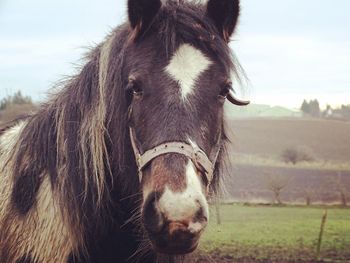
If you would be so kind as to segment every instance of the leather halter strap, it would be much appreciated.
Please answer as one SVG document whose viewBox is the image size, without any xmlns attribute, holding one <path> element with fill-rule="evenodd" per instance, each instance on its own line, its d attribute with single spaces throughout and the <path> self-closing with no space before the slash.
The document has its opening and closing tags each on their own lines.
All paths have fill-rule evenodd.
<svg viewBox="0 0 350 263">
<path fill-rule="evenodd" d="M 146 165 L 150 163 L 153 159 L 161 155 L 169 153 L 176 153 L 181 154 L 191 159 L 197 169 L 205 174 L 208 185 L 209 186 L 212 180 L 216 161 L 221 147 L 221 139 L 214 148 L 211 156 L 212 162 L 208 157 L 203 150 L 198 147 L 182 142 L 170 142 L 161 144 L 141 154 L 137 146 L 137 141 L 135 132 L 133 128 L 129 127 L 130 138 L 137 164 L 139 173 L 139 179 L 141 183 L 142 177 L 142 171 Z"/>
</svg>

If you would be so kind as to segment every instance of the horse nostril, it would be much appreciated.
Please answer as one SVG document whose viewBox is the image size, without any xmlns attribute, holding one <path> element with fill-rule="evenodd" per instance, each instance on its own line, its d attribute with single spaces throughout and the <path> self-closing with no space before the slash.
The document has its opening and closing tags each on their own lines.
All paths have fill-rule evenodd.
<svg viewBox="0 0 350 263">
<path fill-rule="evenodd" d="M 208 220 L 208 218 L 204 211 L 204 210 L 201 206 L 197 211 L 193 219 L 193 222 L 198 222 L 203 224 L 207 224 Z"/>
<path fill-rule="evenodd" d="M 184 232 L 188 231 L 188 224 L 187 224 L 180 222 L 172 222 L 170 223 L 169 223 L 168 227 L 168 231 L 169 235 L 173 235 L 175 233 L 180 231 Z"/>
<path fill-rule="evenodd" d="M 158 211 L 156 200 L 157 202 L 157 196 L 159 196 L 159 193 L 155 192 L 153 192 L 149 194 L 144 203 L 142 213 L 142 218 L 145 228 L 151 233 L 157 233 L 161 231 L 164 224 L 164 220 L 163 216 L 159 210 Z"/>
</svg>

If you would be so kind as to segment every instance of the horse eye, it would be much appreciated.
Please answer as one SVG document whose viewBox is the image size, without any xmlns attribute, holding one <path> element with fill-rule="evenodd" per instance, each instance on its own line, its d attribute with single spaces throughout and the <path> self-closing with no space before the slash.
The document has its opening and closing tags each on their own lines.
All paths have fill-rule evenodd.
<svg viewBox="0 0 350 263">
<path fill-rule="evenodd" d="M 143 91 L 140 85 L 139 84 L 135 84 L 134 86 L 133 84 L 132 91 L 134 95 L 142 95 Z"/>
<path fill-rule="evenodd" d="M 129 79 L 129 84 L 128 82 L 127 90 L 131 91 L 133 95 L 137 97 L 141 97 L 143 94 L 143 90 L 140 83 L 139 83 L 134 79 Z"/>
<path fill-rule="evenodd" d="M 231 86 L 228 85 L 224 86 L 221 90 L 219 96 L 218 94 L 219 99 L 226 99 L 227 95 L 228 95 L 231 88 Z"/>
</svg>

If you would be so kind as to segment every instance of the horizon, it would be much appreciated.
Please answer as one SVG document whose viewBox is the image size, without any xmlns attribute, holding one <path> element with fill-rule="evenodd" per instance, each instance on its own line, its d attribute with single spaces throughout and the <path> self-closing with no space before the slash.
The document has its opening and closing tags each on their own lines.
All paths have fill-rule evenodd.
<svg viewBox="0 0 350 263">
<path fill-rule="evenodd" d="M 291 109 L 299 109 L 304 99 L 308 100 L 317 99 L 323 109 L 328 103 L 334 108 L 350 104 L 350 76 L 348 72 L 350 65 L 350 35 L 346 33 L 350 19 L 345 11 L 350 9 L 350 2 L 339 0 L 330 3 L 324 0 L 311 0 L 307 2 L 288 0 L 282 2 L 277 0 L 267 0 L 263 3 L 250 0 L 241 0 L 242 11 L 238 30 L 230 44 L 247 75 L 248 79 L 243 86 L 243 95 L 255 104 L 285 107 Z M 0 2 L 0 33 L 3 39 L 0 44 L 0 60 L 4 63 L 0 64 L 0 99 L 19 90 L 25 95 L 29 95 L 36 101 L 44 101 L 49 90 L 64 76 L 74 74 L 81 58 L 86 49 L 81 47 L 92 46 L 102 41 L 109 32 L 127 18 L 125 2 L 113 0 L 104 0 L 102 6 L 101 2 L 77 0 L 72 4 L 70 0 L 54 1 L 35 0 L 30 3 L 20 0 L 15 2 L 7 0 Z"/>
</svg>

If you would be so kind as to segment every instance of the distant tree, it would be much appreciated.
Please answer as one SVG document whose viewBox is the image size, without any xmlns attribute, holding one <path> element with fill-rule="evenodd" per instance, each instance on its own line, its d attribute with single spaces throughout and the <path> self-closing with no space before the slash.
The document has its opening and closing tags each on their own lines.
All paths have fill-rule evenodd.
<svg viewBox="0 0 350 263">
<path fill-rule="evenodd" d="M 11 103 L 11 99 L 10 101 L 9 97 L 5 97 L 7 98 L 3 98 L 0 102 L 0 111 L 3 110 L 5 110 Z"/>
<path fill-rule="evenodd" d="M 271 191 L 273 191 L 272 192 L 274 196 L 274 201 L 275 205 L 276 203 L 280 205 L 282 204 L 281 195 L 281 194 L 284 189 L 288 184 L 288 178 L 285 176 L 273 174 L 269 174 L 271 175 L 267 175 L 267 189 Z"/>
<path fill-rule="evenodd" d="M 321 113 L 321 112 L 318 100 L 316 99 L 308 102 L 309 101 L 304 100 L 300 108 L 304 115 L 309 116 L 316 117 L 316 118 L 320 117 Z"/>
<path fill-rule="evenodd" d="M 305 202 L 307 206 L 310 206 L 315 195 L 315 190 L 314 188 L 309 186 L 310 187 L 305 187 L 303 191 L 303 195 L 305 199 Z"/>
<path fill-rule="evenodd" d="M 9 95 L 1 100 L 0 103 L 0 110 L 4 110 L 11 105 L 19 105 L 28 104 L 32 105 L 33 103 L 33 102 L 30 96 L 23 96 L 20 90 L 13 94 L 15 95 Z"/>
<path fill-rule="evenodd" d="M 22 91 L 17 91 L 12 97 L 12 103 L 15 104 L 19 104 L 17 105 L 24 104 L 32 104 L 32 100 L 31 97 L 27 96 L 23 96 L 21 92 Z"/>
<path fill-rule="evenodd" d="M 301 162 L 311 162 L 315 161 L 315 158 L 314 153 L 312 149 L 306 146 L 299 146 L 297 147 L 298 155 L 298 161 Z"/>
<path fill-rule="evenodd" d="M 301 110 L 304 115 L 309 115 L 310 113 L 310 106 L 308 102 L 304 99 L 304 100 L 301 106 Z"/>
<path fill-rule="evenodd" d="M 287 148 L 281 153 L 281 157 L 284 162 L 289 163 L 295 164 L 299 162 L 310 162 L 314 161 L 315 158 L 313 156 L 312 150 L 306 147 L 302 147 L 298 146 L 300 147 L 291 147 Z"/>
<path fill-rule="evenodd" d="M 344 207 L 348 206 L 347 205 L 347 197 L 348 193 L 346 188 L 342 182 L 342 174 L 343 173 L 339 172 L 337 174 L 337 179 L 336 183 L 338 192 L 340 196 L 341 205 Z"/>
<path fill-rule="evenodd" d="M 296 164 L 298 161 L 298 153 L 296 149 L 294 148 L 287 148 L 282 152 L 281 156 L 284 162 L 288 163 L 291 162 L 292 164 Z"/>
<path fill-rule="evenodd" d="M 321 113 L 319 103 L 317 99 L 313 100 L 311 100 L 309 106 L 310 104 L 310 114 L 312 117 L 316 117 L 316 118 L 320 117 L 320 111 Z"/>
</svg>

